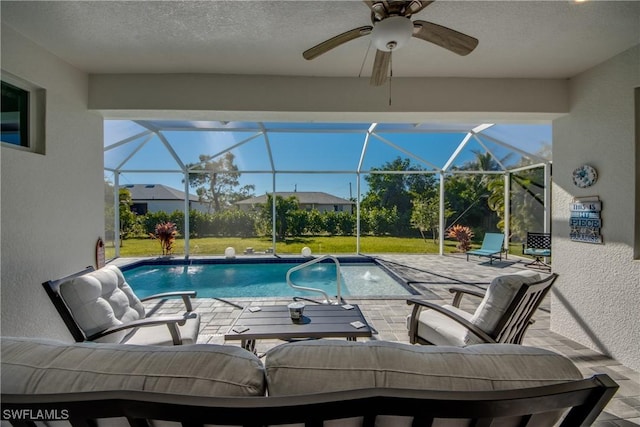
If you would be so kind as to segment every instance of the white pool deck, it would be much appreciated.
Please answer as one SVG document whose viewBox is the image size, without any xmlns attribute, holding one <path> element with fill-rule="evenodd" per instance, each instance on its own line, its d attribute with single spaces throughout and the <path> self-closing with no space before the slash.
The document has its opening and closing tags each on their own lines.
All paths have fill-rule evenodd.
<svg viewBox="0 0 640 427">
<path fill-rule="evenodd" d="M 416 297 L 443 304 L 452 302 L 448 289 L 451 285 L 485 288 L 495 276 L 525 269 L 527 260 L 509 255 L 509 260 L 495 261 L 491 265 L 486 258 L 471 257 L 467 263 L 465 255 L 371 255 L 406 281 L 421 294 Z M 534 316 L 535 323 L 531 326 L 522 344 L 549 349 L 569 357 L 586 377 L 596 373 L 607 373 L 620 385 L 620 389 L 599 418 L 595 426 L 640 426 L 640 373 L 629 368 L 609 357 L 549 330 L 550 320 L 550 305 L 547 297 Z M 292 298 L 229 298 L 227 302 L 211 298 L 195 298 L 194 309 L 200 313 L 202 320 L 199 343 L 223 344 L 225 333 L 242 308 L 249 305 L 263 306 L 290 303 Z M 406 318 L 411 308 L 406 303 L 406 297 L 390 298 L 368 298 L 344 297 L 350 303 L 359 305 L 365 317 L 374 330 L 373 340 L 408 342 L 406 327 Z M 179 313 L 183 308 L 181 300 L 166 300 L 160 303 L 149 305 L 148 309 L 158 314 Z M 257 343 L 258 355 L 281 342 L 276 340 L 262 340 Z M 473 312 L 479 301 L 471 298 L 464 298 L 462 308 Z M 117 265 L 123 265 L 140 259 L 121 258 L 113 261 Z M 239 345 L 234 341 L 230 345 Z"/>
</svg>

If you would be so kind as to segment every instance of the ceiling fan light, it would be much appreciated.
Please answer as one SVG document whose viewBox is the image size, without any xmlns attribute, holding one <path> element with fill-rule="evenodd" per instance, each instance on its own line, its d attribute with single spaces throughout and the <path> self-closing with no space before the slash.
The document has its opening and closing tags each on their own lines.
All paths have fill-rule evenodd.
<svg viewBox="0 0 640 427">
<path fill-rule="evenodd" d="M 378 50 L 385 51 L 397 50 L 407 43 L 411 38 L 413 31 L 413 24 L 410 19 L 402 16 L 391 16 L 375 24 L 372 33 L 372 43 Z"/>
</svg>

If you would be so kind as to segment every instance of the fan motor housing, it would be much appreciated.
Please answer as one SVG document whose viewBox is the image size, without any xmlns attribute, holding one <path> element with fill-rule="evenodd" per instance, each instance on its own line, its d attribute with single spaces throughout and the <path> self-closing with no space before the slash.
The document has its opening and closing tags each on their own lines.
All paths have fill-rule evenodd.
<svg viewBox="0 0 640 427">
<path fill-rule="evenodd" d="M 413 24 L 410 19 L 402 16 L 392 16 L 375 23 L 372 33 L 372 43 L 378 50 L 385 51 L 390 51 L 399 49 L 409 41 L 413 32 Z"/>
</svg>

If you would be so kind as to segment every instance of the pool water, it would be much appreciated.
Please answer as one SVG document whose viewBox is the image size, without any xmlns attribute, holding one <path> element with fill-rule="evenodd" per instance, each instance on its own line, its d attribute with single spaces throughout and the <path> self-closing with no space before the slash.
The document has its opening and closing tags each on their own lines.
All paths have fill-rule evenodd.
<svg viewBox="0 0 640 427">
<path fill-rule="evenodd" d="M 295 290 L 286 284 L 286 271 L 299 264 L 291 263 L 255 263 L 253 264 L 206 264 L 184 265 L 144 265 L 123 271 L 128 282 L 138 296 L 142 298 L 157 293 L 184 290 L 196 290 L 199 297 L 218 298 L 243 297 L 284 297 L 301 296 L 318 298 L 321 294 Z M 341 296 L 402 296 L 411 295 L 410 291 L 389 275 L 382 268 L 375 264 L 361 263 L 341 264 Z M 297 285 L 322 289 L 331 297 L 336 296 L 336 264 L 320 263 L 292 273 L 291 280 Z"/>
</svg>

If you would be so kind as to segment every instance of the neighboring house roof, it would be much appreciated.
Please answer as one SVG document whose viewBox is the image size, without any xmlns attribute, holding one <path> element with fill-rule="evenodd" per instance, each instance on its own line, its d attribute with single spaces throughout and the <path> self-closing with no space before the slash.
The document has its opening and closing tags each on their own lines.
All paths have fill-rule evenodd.
<svg viewBox="0 0 640 427">
<path fill-rule="evenodd" d="M 185 201 L 185 192 L 160 184 L 127 184 L 120 187 L 125 188 L 131 193 L 132 200 L 160 200 L 164 201 L 175 200 Z M 189 200 L 195 202 L 199 201 L 198 197 L 193 195 L 189 195 Z"/>
<path fill-rule="evenodd" d="M 275 192 L 276 196 L 280 196 L 286 199 L 292 196 L 297 198 L 299 203 L 307 205 L 311 204 L 320 205 L 354 205 L 355 203 L 349 200 L 334 196 L 330 194 L 322 192 Z M 267 194 L 236 202 L 236 204 L 248 205 L 263 204 L 267 202 Z"/>
</svg>

